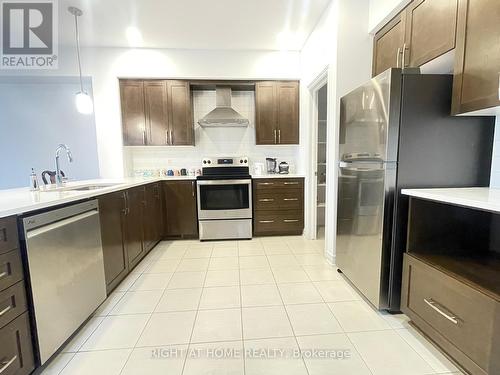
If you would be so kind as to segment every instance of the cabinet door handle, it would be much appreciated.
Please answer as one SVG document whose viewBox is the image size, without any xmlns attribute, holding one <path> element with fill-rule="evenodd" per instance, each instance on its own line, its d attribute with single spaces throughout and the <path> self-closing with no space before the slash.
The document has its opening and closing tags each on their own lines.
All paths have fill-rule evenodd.
<svg viewBox="0 0 500 375">
<path fill-rule="evenodd" d="M 260 185 L 266 186 L 270 185 L 274 185 L 274 183 L 270 182 L 267 182 L 263 183 L 257 183 Z"/>
<path fill-rule="evenodd" d="M 407 66 L 406 61 L 406 51 L 408 48 L 406 44 L 406 43 L 403 44 L 402 55 L 402 68 L 405 68 Z"/>
<path fill-rule="evenodd" d="M 3 271 L 5 272 L 0 273 L 0 279 L 4 279 L 3 278 L 8 276 L 9 275 L 8 271 Z"/>
<path fill-rule="evenodd" d="M 170 130 L 170 144 L 173 145 L 174 143 L 173 136 L 173 132 L 174 131 Z"/>
<path fill-rule="evenodd" d="M 282 200 L 287 201 L 298 201 L 298 198 L 285 198 Z"/>
<path fill-rule="evenodd" d="M 274 131 L 274 144 L 277 144 L 277 132 L 275 128 Z"/>
<path fill-rule="evenodd" d="M 441 315 L 451 322 L 456 325 L 458 325 L 459 321 L 459 319 L 447 309 L 443 306 L 438 303 L 431 298 L 428 299 L 424 298 L 424 302 L 434 310 Z"/>
<path fill-rule="evenodd" d="M 297 185 L 300 183 L 296 182 L 284 182 L 284 185 Z"/>
<path fill-rule="evenodd" d="M 146 145 L 146 131 L 145 128 L 142 132 L 142 139 L 143 137 L 142 141 L 143 139 L 143 145 Z"/>
<path fill-rule="evenodd" d="M 192 196 L 195 197 L 195 183 L 196 182 L 192 181 Z"/>
<path fill-rule="evenodd" d="M 278 144 L 281 144 L 281 131 L 282 130 L 278 129 Z"/>
<path fill-rule="evenodd" d="M 274 223 L 274 220 L 260 220 L 259 223 L 265 223 L 263 224 L 270 223 Z"/>
<path fill-rule="evenodd" d="M 292 223 L 299 222 L 299 220 L 297 219 L 284 219 L 283 221 L 286 223 Z"/>
<path fill-rule="evenodd" d="M 14 363 L 17 358 L 17 355 L 15 355 L 15 356 L 10 359 L 11 360 L 5 361 L 0 362 L 0 364 L 2 367 L 0 369 L 0 374 L 1 374 L 13 363 Z"/>
<path fill-rule="evenodd" d="M 168 130 L 165 130 L 165 144 L 167 144 L 168 146 L 169 142 L 169 137 Z"/>
<path fill-rule="evenodd" d="M 397 51 L 396 64 L 396 68 L 399 68 L 400 66 L 400 59 L 402 51 L 401 47 L 399 47 Z M 364 97 L 363 98 L 364 100 Z"/>
<path fill-rule="evenodd" d="M 274 199 L 259 199 L 260 202 L 270 202 L 274 201 Z"/>
<path fill-rule="evenodd" d="M 10 305 L 8 306 L 1 311 L 0 312 L 0 317 L 4 315 L 13 308 L 12 305 Z"/>
</svg>

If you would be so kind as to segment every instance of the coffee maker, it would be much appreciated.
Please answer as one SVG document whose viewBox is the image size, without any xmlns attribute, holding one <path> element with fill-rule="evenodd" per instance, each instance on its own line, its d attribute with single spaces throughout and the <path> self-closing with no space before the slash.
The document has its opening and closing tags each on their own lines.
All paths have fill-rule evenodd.
<svg viewBox="0 0 500 375">
<path fill-rule="evenodd" d="M 266 158 L 266 162 L 267 172 L 269 174 L 274 174 L 276 173 L 277 165 L 277 159 L 275 158 Z"/>
</svg>

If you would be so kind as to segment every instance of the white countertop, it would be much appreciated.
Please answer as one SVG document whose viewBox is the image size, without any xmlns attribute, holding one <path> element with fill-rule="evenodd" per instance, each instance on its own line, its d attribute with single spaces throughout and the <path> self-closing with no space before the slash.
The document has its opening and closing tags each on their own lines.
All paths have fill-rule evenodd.
<svg viewBox="0 0 500 375">
<path fill-rule="evenodd" d="M 67 204 L 81 200 L 92 198 L 101 195 L 126 189 L 158 181 L 195 180 L 196 176 L 174 176 L 170 177 L 130 178 L 115 180 L 103 179 L 69 182 L 63 187 L 68 188 L 79 186 L 101 184 L 114 184 L 95 190 L 86 190 L 82 191 L 70 190 L 60 190 L 56 191 L 44 190 L 33 192 L 26 188 L 0 190 L 0 218 L 22 214 L 63 204 Z M 267 175 L 253 176 L 253 178 L 295 178 L 304 177 L 301 175 L 293 174 L 283 175 L 277 174 Z"/>
<path fill-rule="evenodd" d="M 444 188 L 422 189 L 403 189 L 402 194 L 414 197 L 455 205 L 500 213 L 500 189 L 490 188 L 478 188 Z"/>
<path fill-rule="evenodd" d="M 116 180 L 103 179 L 69 182 L 63 187 L 68 188 L 79 186 L 101 184 L 114 184 L 109 186 L 99 189 L 82 191 L 68 190 L 59 191 L 43 190 L 33 192 L 26 188 L 0 190 L 0 218 L 21 214 L 58 205 L 65 204 L 94 197 L 105 194 L 138 186 L 157 181 L 180 180 L 196 180 L 195 176 L 172 176 L 174 177 L 128 178 Z"/>
<path fill-rule="evenodd" d="M 252 178 L 255 179 L 259 179 L 278 178 L 303 178 L 306 176 L 299 174 L 281 174 L 275 173 L 277 174 L 270 174 L 256 175 L 252 175 Z"/>
</svg>

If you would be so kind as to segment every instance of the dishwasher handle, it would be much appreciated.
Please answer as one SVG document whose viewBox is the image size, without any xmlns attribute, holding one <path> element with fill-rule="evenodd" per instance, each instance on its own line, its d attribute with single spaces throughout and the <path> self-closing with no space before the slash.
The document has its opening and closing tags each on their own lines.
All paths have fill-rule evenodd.
<svg viewBox="0 0 500 375">
<path fill-rule="evenodd" d="M 26 235 L 27 239 L 30 239 L 48 232 L 62 227 L 66 226 L 95 215 L 99 215 L 99 210 L 95 209 L 74 216 L 69 218 L 65 219 L 34 229 L 26 231 Z"/>
</svg>

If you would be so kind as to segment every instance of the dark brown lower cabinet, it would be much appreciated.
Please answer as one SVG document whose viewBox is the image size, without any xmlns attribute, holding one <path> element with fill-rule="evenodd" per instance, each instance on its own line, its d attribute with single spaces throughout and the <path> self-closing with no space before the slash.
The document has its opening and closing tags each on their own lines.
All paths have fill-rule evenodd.
<svg viewBox="0 0 500 375">
<path fill-rule="evenodd" d="M 109 194 L 100 197 L 99 202 L 101 233 L 107 293 L 111 292 L 123 279 L 127 274 L 129 270 L 128 261 L 124 240 L 124 215 L 126 212 L 126 190 Z"/>
<path fill-rule="evenodd" d="M 27 311 L 0 329 L 0 373 L 3 375 L 26 375 L 31 373 L 35 368 L 31 334 L 28 313 Z"/>
<path fill-rule="evenodd" d="M 144 214 L 143 212 L 144 222 L 144 247 L 146 254 L 162 239 L 163 215 L 161 196 L 161 187 L 160 183 L 145 185 Z"/>
<path fill-rule="evenodd" d="M 273 178 L 268 179 L 257 179 L 253 181 L 253 200 L 254 214 L 253 227 L 255 235 L 298 235 L 302 234 L 304 226 L 304 181 L 300 178 L 296 179 L 290 178 Z"/>
<path fill-rule="evenodd" d="M 166 237 L 170 237 L 193 238 L 198 236 L 198 223 L 197 214 L 196 191 L 196 181 L 166 181 L 163 186 L 165 214 L 164 215 L 164 233 Z"/>
<path fill-rule="evenodd" d="M 125 238 L 125 246 L 128 259 L 129 268 L 131 269 L 137 265 L 145 254 L 144 247 L 144 237 L 143 224 L 144 220 L 143 216 L 144 198 L 144 187 L 138 187 L 127 190 L 126 194 L 127 208 L 124 218 Z"/>
</svg>

